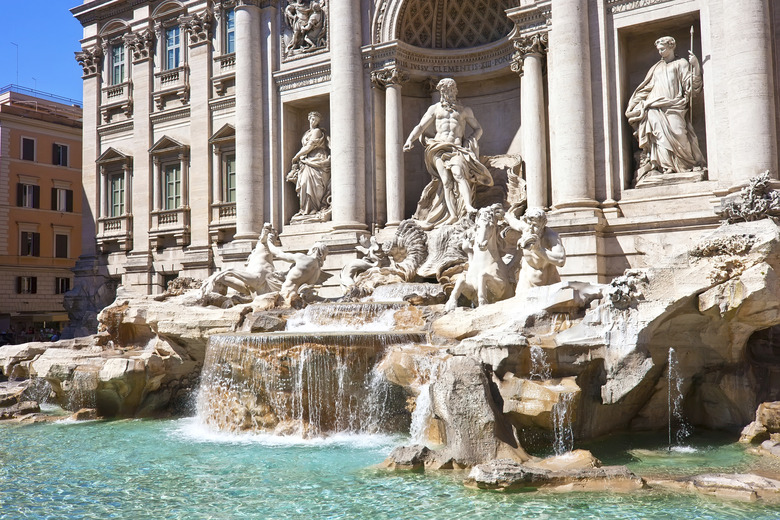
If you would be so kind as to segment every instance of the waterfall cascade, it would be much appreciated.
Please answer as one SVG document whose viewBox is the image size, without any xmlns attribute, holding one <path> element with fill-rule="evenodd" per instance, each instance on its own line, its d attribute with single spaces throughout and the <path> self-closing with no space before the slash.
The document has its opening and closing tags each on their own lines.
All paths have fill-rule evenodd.
<svg viewBox="0 0 780 520">
<path fill-rule="evenodd" d="M 387 348 L 394 345 L 427 343 L 425 332 L 407 330 L 414 328 L 416 311 L 405 303 L 370 304 L 326 304 L 312 305 L 290 317 L 287 332 L 217 335 L 210 337 L 197 402 L 198 416 L 208 425 L 224 431 L 264 431 L 313 437 L 338 432 L 370 433 L 408 431 L 410 416 L 406 408 L 406 395 L 402 388 L 389 382 L 377 368 Z"/>
<path fill-rule="evenodd" d="M 668 432 L 668 436 L 669 450 L 674 446 L 680 446 L 685 439 L 690 435 L 690 429 L 683 412 L 683 386 L 684 380 L 680 372 L 677 356 L 674 348 L 670 348 L 668 354 L 667 378 Z"/>
</svg>

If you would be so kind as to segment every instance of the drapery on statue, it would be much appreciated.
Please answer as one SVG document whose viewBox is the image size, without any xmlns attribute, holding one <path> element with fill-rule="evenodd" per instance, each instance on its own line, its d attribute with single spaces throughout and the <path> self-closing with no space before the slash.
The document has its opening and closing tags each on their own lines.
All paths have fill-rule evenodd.
<svg viewBox="0 0 780 520">
<path fill-rule="evenodd" d="M 324 12 L 325 0 L 288 0 L 288 5 L 285 9 L 285 19 L 292 32 L 290 39 L 285 49 L 286 54 L 297 52 L 304 52 L 323 46 L 326 34 L 324 29 L 325 21 Z"/>
<path fill-rule="evenodd" d="M 545 211 L 540 208 L 531 208 L 519 219 L 510 213 L 506 213 L 505 218 L 511 228 L 522 233 L 517 245 L 518 250 L 522 257 L 516 290 L 517 295 L 523 294 L 528 288 L 553 284 L 560 281 L 560 276 L 557 269 L 565 264 L 566 255 L 565 250 L 558 234 L 547 227 L 547 217 Z"/>
<path fill-rule="evenodd" d="M 629 123 L 634 127 L 641 151 L 640 162 L 636 177 L 637 182 L 646 175 L 676 173 L 702 170 L 705 164 L 690 117 L 690 108 L 693 95 L 700 93 L 702 89 L 701 67 L 698 59 L 690 50 L 688 60 L 678 57 L 675 53 L 676 43 L 674 38 L 665 35 L 654 42 L 661 58 L 648 72 L 645 78 L 631 96 L 626 113 Z"/>
<path fill-rule="evenodd" d="M 292 159 L 292 167 L 286 178 L 289 182 L 294 182 L 300 203 L 300 209 L 291 219 L 291 223 L 322 221 L 329 220 L 331 212 L 330 202 L 331 192 L 331 175 L 329 139 L 324 130 L 319 125 L 323 116 L 318 112 L 313 111 L 308 114 L 309 128 L 302 137 L 302 146 Z"/>
<path fill-rule="evenodd" d="M 514 291 L 511 268 L 503 260 L 499 244 L 499 222 L 504 214 L 501 204 L 495 204 L 489 207 L 481 208 L 478 212 L 474 228 L 464 238 L 462 246 L 468 256 L 468 269 L 456 276 L 453 290 L 445 307 L 446 311 L 454 310 L 457 306 L 458 299 L 462 294 L 477 306 L 496 302 L 513 296 Z"/>
<path fill-rule="evenodd" d="M 425 187 L 413 218 L 425 229 L 431 229 L 440 225 L 453 224 L 466 215 L 477 211 L 473 205 L 477 185 L 492 186 L 493 180 L 487 168 L 480 162 L 478 142 L 483 132 L 471 109 L 457 102 L 457 87 L 454 79 L 446 78 L 439 81 L 437 88 L 441 94 L 441 101 L 429 107 L 419 123 L 411 132 L 403 147 L 404 151 L 410 151 L 418 138 L 425 146 L 425 165 L 432 178 L 431 182 Z M 435 137 L 425 139 L 424 134 L 432 125 L 435 129 Z M 467 126 L 473 130 L 466 138 Z"/>
</svg>

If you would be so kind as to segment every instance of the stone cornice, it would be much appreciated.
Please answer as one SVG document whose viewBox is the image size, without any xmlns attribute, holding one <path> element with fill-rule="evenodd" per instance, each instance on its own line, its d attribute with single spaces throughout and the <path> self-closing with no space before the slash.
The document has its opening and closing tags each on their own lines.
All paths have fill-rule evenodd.
<svg viewBox="0 0 780 520">
<path fill-rule="evenodd" d="M 320 64 L 275 73 L 274 77 L 281 93 L 287 91 L 315 84 L 328 82 L 330 79 L 330 63 L 322 63 Z"/>
<path fill-rule="evenodd" d="M 419 80 L 434 76 L 446 76 L 459 77 L 489 73 L 504 70 L 510 64 L 514 50 L 512 43 L 507 37 L 497 42 L 470 49 L 459 49 L 457 53 L 449 50 L 417 48 L 399 41 L 364 48 L 364 61 L 367 66 L 375 70 L 396 67 L 409 73 L 410 76 Z"/>
<path fill-rule="evenodd" d="M 82 26 L 86 26 L 94 22 L 115 17 L 132 10 L 135 6 L 147 3 L 149 0 L 94 0 L 80 6 L 74 7 L 70 11 L 74 17 L 78 19 Z"/>
<path fill-rule="evenodd" d="M 668 2 L 673 0 L 608 0 L 607 4 L 609 12 L 614 14 L 616 13 L 620 13 L 653 5 Z"/>
<path fill-rule="evenodd" d="M 552 9 L 551 0 L 542 0 L 531 5 L 507 10 L 507 16 L 514 22 L 515 27 L 511 36 L 514 39 L 522 35 L 538 32 L 548 29 L 552 22 Z"/>
<path fill-rule="evenodd" d="M 133 120 L 128 120 L 123 122 L 100 126 L 98 128 L 98 135 L 102 137 L 119 133 L 132 131 L 134 125 Z"/>
<path fill-rule="evenodd" d="M 153 114 L 149 118 L 152 124 L 157 124 L 178 119 L 189 118 L 190 116 L 190 109 L 191 108 L 187 107 L 177 109 L 167 110 Z"/>
</svg>

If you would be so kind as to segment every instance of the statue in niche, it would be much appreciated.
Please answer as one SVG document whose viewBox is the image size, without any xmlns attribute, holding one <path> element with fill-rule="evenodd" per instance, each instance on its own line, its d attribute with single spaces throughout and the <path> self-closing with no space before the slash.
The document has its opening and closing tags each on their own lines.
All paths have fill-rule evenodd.
<svg viewBox="0 0 780 520">
<path fill-rule="evenodd" d="M 288 5 L 284 10 L 285 19 L 292 33 L 285 49 L 287 55 L 306 52 L 324 46 L 326 37 L 324 8 L 326 4 L 325 0 L 288 0 Z"/>
<path fill-rule="evenodd" d="M 302 137 L 302 146 L 292 159 L 292 168 L 285 179 L 295 184 L 300 204 L 299 210 L 291 219 L 291 223 L 315 222 L 329 220 L 331 213 L 331 199 L 330 141 L 324 130 L 319 126 L 322 118 L 319 112 L 313 111 L 308 114 L 309 128 Z"/>
<path fill-rule="evenodd" d="M 454 287 L 445 307 L 446 311 L 454 310 L 457 306 L 458 298 L 463 295 L 476 305 L 484 305 L 512 297 L 514 293 L 512 266 L 504 262 L 501 250 L 499 223 L 504 215 L 502 204 L 496 204 L 482 208 L 478 212 L 475 225 L 467 233 L 461 246 L 468 256 L 468 269 L 456 276 Z"/>
<path fill-rule="evenodd" d="M 423 116 L 420 122 L 411 132 L 403 147 L 404 151 L 412 150 L 416 139 L 425 145 L 424 155 L 426 168 L 432 177 L 431 182 L 425 187 L 413 218 L 426 230 L 443 225 L 454 224 L 464 216 L 476 213 L 474 202 L 477 185 L 493 186 L 493 178 L 485 165 L 480 162 L 478 142 L 483 132 L 471 109 L 457 102 L 457 85 L 452 78 L 444 78 L 435 87 L 441 92 L 441 101 L 431 106 Z M 435 134 L 431 139 L 423 134 L 433 126 Z M 471 127 L 471 133 L 466 137 L 466 128 Z"/>
<path fill-rule="evenodd" d="M 558 233 L 547 227 L 547 216 L 543 208 L 531 208 L 519 219 L 510 213 L 506 213 L 505 218 L 511 228 L 520 232 L 521 236 L 517 243 L 517 248 L 521 258 L 521 267 L 519 272 L 517 286 L 515 291 L 517 295 L 523 295 L 528 288 L 553 284 L 561 281 L 557 268 L 565 265 L 566 253 Z"/>
<path fill-rule="evenodd" d="M 660 61 L 653 65 L 642 82 L 633 93 L 629 101 L 626 115 L 635 132 L 641 150 L 636 178 L 637 185 L 643 178 L 655 175 L 688 172 L 703 172 L 705 161 L 698 145 L 698 140 L 691 122 L 691 102 L 694 95 L 702 91 L 701 67 L 698 59 L 690 50 L 688 60 L 678 57 L 675 53 L 676 43 L 674 38 L 666 36 L 656 40 L 655 45 L 661 57 Z"/>
</svg>

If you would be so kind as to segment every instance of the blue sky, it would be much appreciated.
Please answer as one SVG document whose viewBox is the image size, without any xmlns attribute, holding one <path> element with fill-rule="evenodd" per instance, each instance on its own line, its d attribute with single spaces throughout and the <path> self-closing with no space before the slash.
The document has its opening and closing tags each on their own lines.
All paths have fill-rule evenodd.
<svg viewBox="0 0 780 520">
<path fill-rule="evenodd" d="M 81 101 L 82 97 L 82 71 L 74 58 L 74 53 L 81 49 L 79 41 L 82 37 L 82 27 L 68 10 L 80 4 L 80 0 L 0 0 L 0 87 L 14 84 Z M 17 48 L 11 42 L 18 44 L 18 83 L 17 78 Z"/>
</svg>

